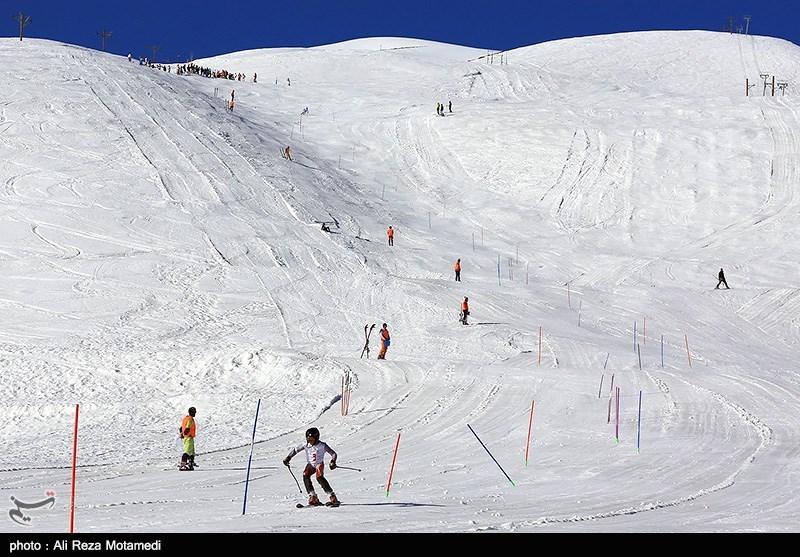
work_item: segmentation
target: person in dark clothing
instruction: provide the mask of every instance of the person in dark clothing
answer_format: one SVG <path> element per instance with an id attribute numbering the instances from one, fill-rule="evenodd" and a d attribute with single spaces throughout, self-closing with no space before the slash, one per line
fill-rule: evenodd
<path id="1" fill-rule="evenodd" d="M 723 269 L 721 267 L 718 276 L 718 283 L 715 288 L 715 289 L 719 289 L 720 284 L 724 284 L 726 289 L 730 289 L 726 281 Z"/>

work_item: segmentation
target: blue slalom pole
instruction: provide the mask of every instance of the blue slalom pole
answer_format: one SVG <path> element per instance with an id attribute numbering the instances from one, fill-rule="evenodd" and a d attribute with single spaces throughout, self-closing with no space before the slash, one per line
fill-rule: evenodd
<path id="1" fill-rule="evenodd" d="M 243 510 L 242 514 L 245 515 L 246 509 L 247 494 L 248 490 L 250 472 L 252 459 L 256 428 L 259 410 L 260 408 L 260 398 L 258 401 L 254 424 L 252 437 L 251 444 L 251 449 L 249 457 L 246 477 L 245 486 L 244 498 L 243 505 Z"/>
<path id="2" fill-rule="evenodd" d="M 480 439 L 468 423 L 467 426 L 476 438 L 487 452 L 492 459 L 498 466 L 501 470 L 505 476 L 510 482 L 512 486 L 516 486 L 513 481 L 503 469 L 489 450 Z"/>
<path id="3" fill-rule="evenodd" d="M 642 396 L 642 392 L 640 389 L 639 398 L 638 420 L 637 429 L 637 454 L 640 449 L 640 443 L 641 421 L 641 414 Z"/>

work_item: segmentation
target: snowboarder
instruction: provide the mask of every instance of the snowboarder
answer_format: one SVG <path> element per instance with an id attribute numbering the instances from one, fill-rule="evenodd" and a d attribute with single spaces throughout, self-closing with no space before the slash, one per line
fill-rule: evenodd
<path id="1" fill-rule="evenodd" d="M 715 289 L 719 289 L 720 284 L 724 284 L 726 289 L 730 289 L 726 281 L 723 269 L 721 267 L 718 276 L 718 283 L 715 288 Z"/>
<path id="2" fill-rule="evenodd" d="M 461 281 L 460 276 L 461 268 L 460 259 L 458 259 L 455 264 L 454 268 L 455 272 L 455 281 Z"/>
<path id="3" fill-rule="evenodd" d="M 289 467 L 291 458 L 301 452 L 305 451 L 307 463 L 303 471 L 303 482 L 309 496 L 308 504 L 314 506 L 322 505 L 312 486 L 311 475 L 315 473 L 317 481 L 329 498 L 329 504 L 336 506 L 339 502 L 328 481 L 324 476 L 324 457 L 326 452 L 331 455 L 330 464 L 331 471 L 336 468 L 337 453 L 326 443 L 320 440 L 320 433 L 317 427 L 311 427 L 306 432 L 306 443 L 301 444 L 290 451 L 283 461 L 284 466 Z"/>
<path id="4" fill-rule="evenodd" d="M 390 345 L 390 334 L 387 327 L 387 323 L 383 323 L 382 328 L 380 331 L 380 338 L 381 348 L 379 352 L 378 359 L 385 359 L 385 355 L 387 350 Z"/>
<path id="5" fill-rule="evenodd" d="M 387 229 L 388 243 L 391 246 L 393 246 L 393 243 L 394 231 L 392 226 L 389 226 L 388 231 Z"/>
<path id="6" fill-rule="evenodd" d="M 196 426 L 195 419 L 196 411 L 195 407 L 188 408 L 188 415 L 184 417 L 179 430 L 181 439 L 183 439 L 184 450 L 181 461 L 180 470 L 185 471 L 192 471 L 195 466 L 195 446 L 194 441 L 196 433 Z"/>
<path id="7" fill-rule="evenodd" d="M 469 308 L 468 301 L 468 297 L 465 297 L 463 301 L 461 306 L 461 310 L 460 319 L 463 325 L 467 325 L 468 324 L 467 320 L 470 313 Z"/>

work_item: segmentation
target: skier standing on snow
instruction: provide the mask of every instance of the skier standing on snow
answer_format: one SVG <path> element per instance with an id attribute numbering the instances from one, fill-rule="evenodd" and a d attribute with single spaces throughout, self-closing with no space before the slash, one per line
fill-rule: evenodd
<path id="1" fill-rule="evenodd" d="M 393 247 L 393 243 L 394 231 L 391 225 L 388 229 L 387 232 L 388 240 L 388 244 Z"/>
<path id="2" fill-rule="evenodd" d="M 326 452 L 331 455 L 330 466 L 331 470 L 336 468 L 337 453 L 326 443 L 320 440 L 320 431 L 315 427 L 311 427 L 306 432 L 306 442 L 292 449 L 283 461 L 284 465 L 288 467 L 292 457 L 301 452 L 305 451 L 307 462 L 303 472 L 303 482 L 309 496 L 308 504 L 317 506 L 322 504 L 316 494 L 312 484 L 311 475 L 315 474 L 317 481 L 329 498 L 330 504 L 338 504 L 338 500 L 329 483 L 324 476 L 324 456 Z"/>
<path id="3" fill-rule="evenodd" d="M 454 112 L 452 110 L 452 101 L 449 101 L 448 104 L 448 109 L 450 113 Z"/>
<path id="4" fill-rule="evenodd" d="M 194 469 L 195 465 L 194 459 L 195 457 L 195 446 L 194 441 L 196 433 L 196 424 L 194 418 L 196 414 L 195 406 L 188 409 L 188 415 L 184 417 L 179 430 L 181 439 L 183 439 L 184 449 L 181 461 L 180 470 L 186 470 L 190 471 Z"/>
<path id="5" fill-rule="evenodd" d="M 726 281 L 723 270 L 721 267 L 718 276 L 718 283 L 715 288 L 715 289 L 719 289 L 720 284 L 724 284 L 727 290 L 729 287 Z"/>
<path id="6" fill-rule="evenodd" d="M 460 276 L 461 268 L 460 259 L 458 259 L 455 264 L 454 268 L 455 272 L 455 281 L 461 281 Z"/>
<path id="7" fill-rule="evenodd" d="M 383 323 L 382 329 L 380 331 L 380 338 L 381 348 L 377 359 L 385 359 L 385 355 L 388 348 L 390 344 L 390 335 L 386 323 Z"/>
<path id="8" fill-rule="evenodd" d="M 286 158 L 291 161 L 293 160 L 291 156 L 290 149 L 290 148 L 291 147 L 287 146 L 284 152 L 285 154 L 285 158 Z"/>
<path id="9" fill-rule="evenodd" d="M 463 325 L 468 325 L 467 319 L 470 313 L 469 308 L 468 302 L 468 298 L 465 297 L 462 303 L 461 308 L 461 321 Z"/>

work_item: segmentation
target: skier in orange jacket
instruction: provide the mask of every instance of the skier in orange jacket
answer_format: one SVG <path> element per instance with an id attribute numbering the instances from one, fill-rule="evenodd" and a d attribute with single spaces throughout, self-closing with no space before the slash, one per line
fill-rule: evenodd
<path id="1" fill-rule="evenodd" d="M 388 244 L 393 247 L 393 241 L 394 231 L 391 225 L 388 229 L 387 232 L 388 240 Z"/>
<path id="2" fill-rule="evenodd" d="M 469 310 L 468 299 L 469 298 L 465 297 L 462 303 L 461 310 L 461 320 L 462 324 L 466 325 L 468 324 L 467 319 L 470 312 Z"/>
<path id="3" fill-rule="evenodd" d="M 386 323 L 383 323 L 382 329 L 380 331 L 380 336 L 381 348 L 377 359 L 385 359 L 385 355 L 388 348 L 390 344 L 390 335 Z"/>
<path id="4" fill-rule="evenodd" d="M 455 264 L 454 268 L 455 272 L 455 281 L 459 281 L 460 283 L 460 276 L 461 268 L 460 259 L 458 259 Z"/>

